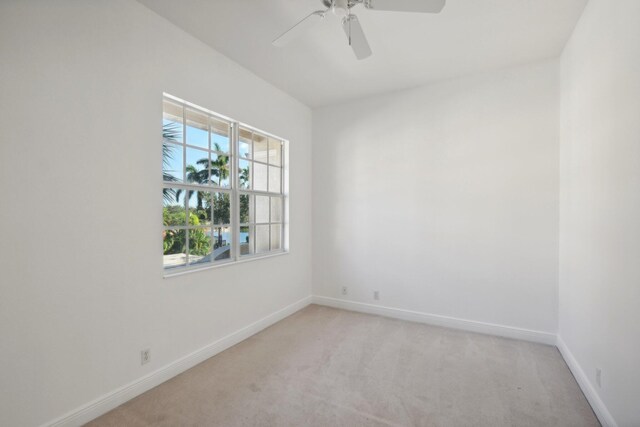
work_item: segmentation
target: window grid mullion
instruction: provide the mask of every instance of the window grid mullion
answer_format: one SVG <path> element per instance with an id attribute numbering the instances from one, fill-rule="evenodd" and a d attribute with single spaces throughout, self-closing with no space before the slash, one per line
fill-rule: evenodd
<path id="1" fill-rule="evenodd" d="M 283 143 L 284 142 L 280 141 L 280 194 L 282 194 L 280 201 L 281 206 L 280 221 L 280 249 L 284 249 L 284 229 L 285 211 L 284 188 L 284 156 Z"/>
<path id="2" fill-rule="evenodd" d="M 271 197 L 269 197 L 269 204 L 268 213 L 269 223 L 268 227 L 269 233 L 269 245 L 268 247 L 270 252 L 271 250 Z M 269 175 L 268 173 L 267 175 Z"/>
<path id="3" fill-rule="evenodd" d="M 211 135 L 211 120 L 210 116 L 207 116 L 207 130 L 208 148 L 207 159 L 208 157 L 207 174 L 207 184 L 211 183 L 212 173 L 211 165 L 212 159 L 212 154 L 211 150 L 212 146 Z"/>
<path id="4" fill-rule="evenodd" d="M 239 164 L 238 147 L 239 141 L 236 123 L 230 123 L 228 132 L 230 141 L 229 151 L 232 158 L 229 160 L 231 177 L 230 182 L 231 189 L 230 204 L 231 240 L 233 257 L 229 257 L 234 261 L 238 261 L 240 252 L 239 226 L 237 225 L 239 221 L 239 198 L 238 193 L 239 177 Z"/>
<path id="5" fill-rule="evenodd" d="M 191 230 L 195 230 L 199 229 L 203 230 L 207 228 L 227 228 L 231 226 L 231 225 L 232 224 L 229 223 L 225 224 L 219 224 L 203 225 L 193 226 L 179 225 L 175 225 L 163 226 L 163 230 L 167 231 L 168 230 L 184 230 L 188 228 Z"/>
<path id="6" fill-rule="evenodd" d="M 216 204 L 216 200 L 213 192 L 209 192 L 211 200 L 211 233 L 210 231 L 211 237 L 211 262 L 215 262 L 215 259 L 213 255 L 213 251 L 215 251 L 216 247 L 216 232 L 214 227 L 216 219 L 214 216 L 216 210 L 215 208 Z"/>
<path id="7" fill-rule="evenodd" d="M 270 185 L 269 187 L 270 180 L 270 176 L 269 155 L 269 138 L 265 137 L 266 141 L 267 152 L 266 153 L 266 160 L 267 164 L 266 169 L 266 188 L 267 192 L 270 192 Z M 270 232 L 269 230 L 269 250 L 270 248 Z M 270 202 L 269 204 L 269 215 L 270 213 Z"/>
<path id="8" fill-rule="evenodd" d="M 186 226 L 185 235 L 185 266 L 189 267 L 189 220 L 188 199 L 190 191 L 188 188 L 185 192 L 184 202 Z M 182 122 L 183 126 L 182 138 L 183 146 L 183 182 L 187 185 L 186 158 L 186 109 L 184 105 L 182 105 L 182 110 L 183 118 Z"/>
<path id="9" fill-rule="evenodd" d="M 211 201 L 210 212 L 211 221 L 211 225 L 209 233 L 210 237 L 210 262 L 214 262 L 215 238 L 215 226 L 214 228 L 215 218 L 214 216 L 215 212 L 215 207 L 216 201 L 214 196 L 214 192 L 209 191 L 208 193 Z M 208 160 L 207 169 L 207 184 L 211 183 L 212 172 L 211 165 L 212 160 L 211 155 L 212 142 L 211 139 L 211 117 L 207 114 L 207 127 L 208 151 L 207 156 Z"/>
<path id="10" fill-rule="evenodd" d="M 251 148 L 252 170 L 253 174 L 251 182 L 251 189 L 255 190 L 256 163 L 255 162 L 255 133 L 252 129 L 251 134 Z M 249 227 L 250 239 L 251 245 L 252 247 L 250 251 L 251 254 L 255 254 L 257 246 L 256 247 L 257 235 L 257 227 L 254 225 Z M 256 199 L 254 194 L 250 199 L 253 203 L 249 206 L 253 207 L 252 216 L 251 220 L 255 223 L 256 217 Z"/>

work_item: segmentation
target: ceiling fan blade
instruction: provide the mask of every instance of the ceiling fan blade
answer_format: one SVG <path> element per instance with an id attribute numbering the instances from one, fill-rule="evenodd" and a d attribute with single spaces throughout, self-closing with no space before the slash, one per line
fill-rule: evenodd
<path id="1" fill-rule="evenodd" d="M 365 0 L 365 7 L 373 10 L 390 11 L 412 12 L 431 13 L 440 13 L 445 6 L 446 0 Z"/>
<path id="2" fill-rule="evenodd" d="M 356 58 L 360 60 L 364 59 L 370 56 L 372 52 L 358 19 L 355 15 L 349 14 L 343 21 L 343 27 Z"/>
<path id="3" fill-rule="evenodd" d="M 289 29 L 283 33 L 278 37 L 272 41 L 272 45 L 280 47 L 285 45 L 298 36 L 319 22 L 323 20 L 326 14 L 326 11 L 319 10 L 311 13 L 304 18 Z"/>

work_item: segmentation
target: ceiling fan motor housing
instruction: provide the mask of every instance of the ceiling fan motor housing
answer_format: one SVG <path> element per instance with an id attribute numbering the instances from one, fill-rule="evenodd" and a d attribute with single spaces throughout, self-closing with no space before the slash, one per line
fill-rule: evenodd
<path id="1" fill-rule="evenodd" d="M 349 12 L 349 0 L 332 0 L 331 9 L 334 14 L 335 15 L 339 17 L 344 18 Z"/>
<path id="2" fill-rule="evenodd" d="M 359 4 L 366 3 L 370 0 L 322 0 L 323 5 L 328 9 L 332 10 L 333 13 L 339 16 L 344 16 L 348 14 L 349 9 Z"/>

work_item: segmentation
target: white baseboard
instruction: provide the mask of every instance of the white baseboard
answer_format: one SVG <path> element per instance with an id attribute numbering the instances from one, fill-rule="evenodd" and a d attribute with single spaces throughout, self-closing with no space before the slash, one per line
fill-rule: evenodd
<path id="1" fill-rule="evenodd" d="M 559 334 L 556 345 L 587 399 L 603 427 L 617 427 L 617 423 L 599 396 L 597 392 L 587 376 Z"/>
<path id="2" fill-rule="evenodd" d="M 617 427 L 616 423 L 592 385 L 561 337 L 551 333 L 475 321 L 357 302 L 321 296 L 309 296 L 210 344 L 149 374 L 86 404 L 44 425 L 59 427 L 80 426 L 115 408 L 133 398 L 257 333 L 312 303 L 337 308 L 445 327 L 535 342 L 557 346 L 598 418 L 604 427 Z"/>
<path id="3" fill-rule="evenodd" d="M 45 425 L 58 427 L 67 426 L 80 426 L 113 409 L 131 399 L 217 354 L 255 334 L 305 307 L 311 303 L 312 297 L 308 296 L 274 313 L 216 341 L 149 374 L 86 404 Z"/>
<path id="4" fill-rule="evenodd" d="M 456 318 L 408 310 L 381 306 L 358 302 L 321 296 L 313 296 L 313 303 L 326 306 L 365 313 L 439 326 L 474 332 L 552 345 L 556 345 L 556 334 L 550 333 L 482 322 Z"/>

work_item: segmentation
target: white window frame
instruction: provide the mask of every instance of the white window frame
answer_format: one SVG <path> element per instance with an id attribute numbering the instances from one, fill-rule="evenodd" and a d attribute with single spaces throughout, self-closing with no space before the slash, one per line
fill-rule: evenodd
<path id="1" fill-rule="evenodd" d="M 189 273 L 287 254 L 289 252 L 288 241 L 288 141 L 275 135 L 199 106 L 169 94 L 163 92 L 163 105 L 165 100 L 183 106 L 182 129 L 182 182 L 172 182 L 162 181 L 162 188 L 181 188 L 185 193 L 185 208 L 187 224 L 183 226 L 163 226 L 164 231 L 185 229 L 186 249 L 187 258 L 184 266 L 166 268 L 162 267 L 164 278 L 171 277 Z M 211 118 L 226 122 L 230 125 L 229 132 L 229 143 L 230 171 L 229 187 L 220 187 L 213 185 L 205 185 L 187 182 L 186 177 L 187 156 L 186 149 L 193 146 L 187 144 L 186 135 L 187 122 L 186 117 L 186 108 L 205 114 Z M 229 227 L 231 232 L 231 244 L 230 257 L 219 261 L 212 260 L 205 264 L 189 265 L 189 229 L 211 227 L 212 251 L 213 255 L 213 229 L 220 227 Z M 230 193 L 230 224 L 215 224 L 213 216 L 211 226 L 189 226 L 189 191 L 203 191 L 213 193 Z M 280 141 L 281 146 L 280 159 L 280 192 L 269 192 L 269 176 L 270 168 L 277 167 L 269 164 L 269 151 L 265 162 L 255 160 L 253 137 L 251 147 L 251 159 L 240 157 L 239 149 L 240 129 L 274 140 Z M 269 222 L 264 224 L 255 222 L 255 203 L 250 202 L 250 223 L 240 223 L 240 195 L 250 195 L 254 201 L 256 196 L 265 196 L 269 198 Z M 265 165 L 267 172 L 267 191 L 253 190 L 253 167 L 256 163 Z M 257 225 L 268 225 L 269 229 L 269 251 L 255 254 Z M 240 161 L 251 161 L 251 189 L 240 188 Z M 240 229 L 249 225 L 250 244 L 253 248 L 252 253 L 241 255 Z M 281 222 L 272 222 L 271 201 L 275 198 L 281 199 Z M 273 225 L 280 225 L 280 249 L 271 250 L 271 230 Z M 211 148 L 211 130 L 209 130 L 209 149 L 205 151 L 211 160 L 210 154 L 217 152 Z"/>

